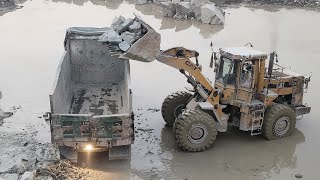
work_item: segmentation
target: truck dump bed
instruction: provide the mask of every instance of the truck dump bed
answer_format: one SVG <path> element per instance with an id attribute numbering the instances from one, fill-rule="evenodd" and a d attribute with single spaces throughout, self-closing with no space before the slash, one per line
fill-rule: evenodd
<path id="1" fill-rule="evenodd" d="M 52 140 L 60 147 L 69 147 L 79 151 L 84 150 L 85 146 L 89 144 L 93 146 L 95 151 L 103 151 L 110 150 L 111 147 L 130 145 L 133 141 L 133 126 L 131 102 L 130 76 L 129 67 L 129 60 L 112 57 L 105 45 L 98 41 L 99 37 L 105 30 L 105 28 L 70 28 L 67 32 L 65 40 L 65 52 L 62 58 L 52 93 L 50 95 L 51 115 L 52 113 L 51 125 Z"/>

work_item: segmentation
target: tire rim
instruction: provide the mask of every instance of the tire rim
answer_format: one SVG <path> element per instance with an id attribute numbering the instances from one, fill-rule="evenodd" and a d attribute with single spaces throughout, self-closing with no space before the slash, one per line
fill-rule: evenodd
<path id="1" fill-rule="evenodd" d="M 289 117 L 282 117 L 280 118 L 275 122 L 273 131 L 276 136 L 282 136 L 287 133 L 290 127 L 290 121 Z"/>
<path id="2" fill-rule="evenodd" d="M 183 104 L 181 104 L 177 106 L 174 111 L 174 117 L 176 118 L 181 114 L 182 114 L 183 109 L 185 109 L 185 105 Z"/>
<path id="3" fill-rule="evenodd" d="M 206 138 L 208 134 L 208 132 L 206 126 L 205 126 L 201 124 L 195 124 L 197 125 L 192 125 L 190 129 L 189 128 L 188 138 L 192 143 L 197 144 L 202 143 Z"/>

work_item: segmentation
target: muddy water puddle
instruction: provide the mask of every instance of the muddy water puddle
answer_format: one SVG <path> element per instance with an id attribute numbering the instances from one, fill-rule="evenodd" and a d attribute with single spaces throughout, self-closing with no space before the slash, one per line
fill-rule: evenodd
<path id="1" fill-rule="evenodd" d="M 132 157 L 130 161 L 111 162 L 106 160 L 104 155 L 100 155 L 96 158 L 92 157 L 92 161 L 89 167 L 103 172 L 103 178 L 126 179 L 130 178 L 159 179 L 295 179 L 294 174 L 301 174 L 304 179 L 317 179 L 320 145 L 318 135 L 320 113 L 317 111 L 319 99 L 317 93 L 320 88 L 318 62 L 320 58 L 320 12 L 297 9 L 279 9 L 273 12 L 260 9 L 239 8 L 226 10 L 226 24 L 224 28 L 211 26 L 189 21 L 177 21 L 162 17 L 158 8 L 152 5 L 142 6 L 135 6 L 127 2 L 115 1 L 47 1 L 35 0 L 24 2 L 23 8 L 0 16 L 0 88 L 3 92 L 2 106 L 8 109 L 12 106 L 22 106 L 12 118 L 6 119 L 0 131 L 5 132 L 37 132 L 36 140 L 43 142 L 50 141 L 48 124 L 38 116 L 49 110 L 49 95 L 56 74 L 56 70 L 63 51 L 63 41 L 66 28 L 73 26 L 90 26 L 99 27 L 108 26 L 116 15 L 131 17 L 135 12 L 162 34 L 162 48 L 166 49 L 174 46 L 184 46 L 188 48 L 198 50 L 200 54 L 200 62 L 208 79 L 213 80 L 213 70 L 209 68 L 210 52 L 209 44 L 212 40 L 215 47 L 240 46 L 250 42 L 258 49 L 269 52 L 276 50 L 279 55 L 280 64 L 302 74 L 313 73 L 308 93 L 304 101 L 313 107 L 311 114 L 304 117 L 297 124 L 297 129 L 293 136 L 275 141 L 266 141 L 259 136 L 251 137 L 249 133 L 241 132 L 233 128 L 227 133 L 220 133 L 213 148 L 201 153 L 189 153 L 179 150 L 174 141 L 171 128 L 165 127 L 160 111 L 149 111 L 149 107 L 159 109 L 164 98 L 171 93 L 189 86 L 184 77 L 176 70 L 157 62 L 147 63 L 131 62 L 131 70 L 134 110 L 136 114 L 136 140 L 132 148 Z M 1 156 L 0 161 L 6 161 Z"/>

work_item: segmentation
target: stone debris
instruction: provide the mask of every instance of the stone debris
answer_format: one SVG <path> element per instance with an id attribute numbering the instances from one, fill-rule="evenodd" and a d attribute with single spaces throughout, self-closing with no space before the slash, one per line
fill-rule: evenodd
<path id="1" fill-rule="evenodd" d="M 135 19 L 128 18 L 128 19 L 125 18 L 121 16 L 117 17 L 115 17 L 110 28 L 103 34 L 99 37 L 99 41 L 107 44 L 107 48 L 113 53 L 120 53 L 127 52 L 133 44 L 145 34 L 147 33 L 147 32 L 140 22 Z"/>
<path id="2" fill-rule="evenodd" d="M 35 180 L 36 175 L 36 171 L 35 170 L 33 171 L 28 171 L 23 174 L 19 180 Z"/>
<path id="3" fill-rule="evenodd" d="M 22 159 L 22 161 L 26 161 L 24 163 L 24 169 L 29 170 L 33 170 L 36 166 L 36 165 L 38 162 L 37 158 L 33 158 L 29 160 L 25 159 Z"/>
<path id="4" fill-rule="evenodd" d="M 134 33 L 131 33 L 127 31 L 125 33 L 124 31 L 121 35 L 121 38 L 126 42 L 129 44 L 133 44 L 135 41 L 137 37 L 138 36 Z"/>
<path id="5" fill-rule="evenodd" d="M 122 42 L 122 38 L 120 37 L 119 33 L 111 29 L 108 30 L 103 34 L 100 36 L 99 41 L 102 42 L 117 43 L 117 44 Z"/>
<path id="6" fill-rule="evenodd" d="M 101 173 L 93 170 L 88 171 L 87 169 L 74 166 L 73 166 L 69 160 L 61 160 L 61 161 L 53 163 L 52 163 L 48 165 L 47 164 L 42 166 L 37 169 L 37 177 L 50 177 L 53 179 L 97 179 L 97 178 L 100 174 Z"/>
<path id="7" fill-rule="evenodd" d="M 203 23 L 207 24 L 218 25 L 224 25 L 225 19 L 225 14 L 222 10 L 222 9 L 218 7 L 213 3 L 208 0 L 165 0 L 167 1 L 161 0 L 155 0 L 154 2 L 162 7 L 162 11 L 163 15 L 167 17 L 171 17 L 177 20 L 183 20 L 185 19 L 196 20 Z M 140 3 L 138 4 L 142 4 L 144 3 Z"/>
<path id="8" fill-rule="evenodd" d="M 133 19 L 129 18 L 127 19 L 121 24 L 114 29 L 116 31 L 119 33 L 121 33 L 125 31 L 129 26 L 133 24 Z"/>
<path id="9" fill-rule="evenodd" d="M 130 45 L 125 41 L 124 41 L 120 43 L 119 46 L 120 49 L 125 52 L 126 51 L 130 48 Z"/>
<path id="10" fill-rule="evenodd" d="M 129 26 L 129 31 L 134 32 L 140 32 L 141 28 L 141 23 L 140 23 L 136 21 L 134 21 L 132 25 Z"/>

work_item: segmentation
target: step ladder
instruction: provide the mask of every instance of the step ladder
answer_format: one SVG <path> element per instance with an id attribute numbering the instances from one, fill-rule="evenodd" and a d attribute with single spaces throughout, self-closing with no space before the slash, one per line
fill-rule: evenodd
<path id="1" fill-rule="evenodd" d="M 258 110 L 254 110 L 252 113 L 253 116 L 252 117 L 251 134 L 251 136 L 257 135 L 261 134 L 261 133 L 264 117 L 265 108 L 263 107 L 262 109 Z"/>

